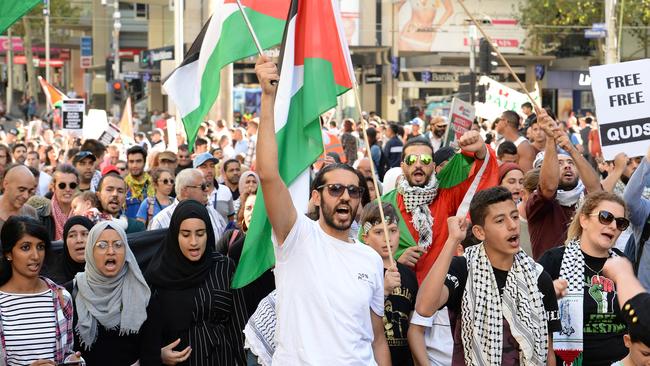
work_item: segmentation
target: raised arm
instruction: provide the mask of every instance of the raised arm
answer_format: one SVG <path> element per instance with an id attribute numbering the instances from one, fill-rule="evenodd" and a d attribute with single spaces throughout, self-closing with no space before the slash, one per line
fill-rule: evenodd
<path id="1" fill-rule="evenodd" d="M 617 296 L 621 309 L 626 302 L 635 296 L 646 291 L 637 278 L 634 273 L 632 265 L 625 257 L 616 256 L 608 258 L 603 268 L 603 274 L 614 281 L 616 288 Z"/>
<path id="2" fill-rule="evenodd" d="M 647 176 L 650 175 L 650 149 L 649 147 L 647 154 L 629 180 L 624 192 L 624 199 L 630 210 L 630 220 L 634 226 L 642 226 L 650 214 L 650 200 L 643 198 L 642 195 L 644 189 Z"/>
<path id="3" fill-rule="evenodd" d="M 604 190 L 608 192 L 612 193 L 618 181 L 622 175 L 627 164 L 629 159 L 625 153 L 620 153 L 615 156 L 613 164 L 613 169 L 611 169 L 609 173 L 605 179 L 601 182 Z"/>
<path id="4" fill-rule="evenodd" d="M 557 131 L 555 140 L 560 147 L 569 153 L 575 164 L 580 178 L 585 186 L 588 193 L 598 192 L 602 190 L 602 187 L 600 183 L 600 178 L 597 172 L 592 166 L 575 147 L 570 141 L 569 137 L 564 133 Z"/>
<path id="5" fill-rule="evenodd" d="M 437 311 L 447 302 L 449 295 L 449 290 L 444 284 L 453 257 L 456 251 L 457 245 L 465 238 L 467 226 L 467 221 L 465 217 L 452 216 L 447 219 L 449 230 L 448 238 L 438 258 L 434 263 L 426 277 L 419 288 L 416 301 L 415 311 L 423 317 L 430 317 Z"/>
<path id="6" fill-rule="evenodd" d="M 525 143 L 520 144 L 517 149 L 518 157 L 518 164 L 524 173 L 532 169 L 534 161 L 536 156 L 535 151 L 531 144 L 527 142 L 523 142 Z"/>
<path id="7" fill-rule="evenodd" d="M 276 86 L 271 85 L 271 80 L 279 80 L 277 66 L 262 55 L 256 62 L 255 70 L 262 89 L 260 121 L 256 151 L 256 164 L 261 184 L 265 204 L 268 217 L 279 244 L 283 243 L 297 219 L 297 213 L 292 201 L 289 191 L 279 174 L 278 151 L 274 122 L 274 109 Z"/>
<path id="8" fill-rule="evenodd" d="M 555 139 L 554 129 L 558 129 L 554 120 L 542 109 L 537 109 L 537 118 L 540 124 L 547 136 L 544 157 L 541 168 L 540 173 L 539 185 L 540 193 L 545 199 L 549 200 L 554 197 L 558 187 L 559 181 L 559 164 L 557 154 L 557 149 Z"/>

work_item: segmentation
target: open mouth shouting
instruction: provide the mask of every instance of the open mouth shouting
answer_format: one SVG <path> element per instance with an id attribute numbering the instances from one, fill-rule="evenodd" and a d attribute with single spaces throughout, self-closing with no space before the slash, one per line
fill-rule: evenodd
<path id="1" fill-rule="evenodd" d="M 520 237 L 519 234 L 514 234 L 506 238 L 507 241 L 512 248 L 519 248 L 520 245 L 519 240 Z"/>
<path id="2" fill-rule="evenodd" d="M 34 273 L 38 273 L 40 269 L 41 265 L 41 264 L 37 262 L 33 262 L 28 264 L 27 267 L 30 271 Z"/>
<path id="3" fill-rule="evenodd" d="M 351 219 L 351 208 L 350 206 L 346 204 L 342 204 L 342 205 L 337 206 L 335 210 L 335 214 L 336 218 L 340 221 L 345 222 Z"/>

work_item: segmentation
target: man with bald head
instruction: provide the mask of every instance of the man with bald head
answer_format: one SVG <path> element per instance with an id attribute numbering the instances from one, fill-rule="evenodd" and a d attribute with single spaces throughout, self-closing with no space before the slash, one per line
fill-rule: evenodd
<path id="1" fill-rule="evenodd" d="M 4 178 L 2 182 L 3 194 L 0 198 L 0 229 L 4 223 L 10 216 L 19 215 L 31 216 L 37 218 L 36 210 L 30 206 L 25 204 L 36 188 L 36 179 L 29 169 L 23 165 L 15 165 L 10 167 L 6 170 Z"/>

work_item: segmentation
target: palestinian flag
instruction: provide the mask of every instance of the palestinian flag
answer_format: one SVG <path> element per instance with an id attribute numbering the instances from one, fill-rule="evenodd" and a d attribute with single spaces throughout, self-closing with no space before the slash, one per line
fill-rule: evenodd
<path id="1" fill-rule="evenodd" d="M 62 105 L 62 100 L 66 100 L 69 99 L 65 94 L 53 86 L 40 76 L 37 77 L 41 86 L 46 97 L 48 104 L 52 110 Z"/>
<path id="2" fill-rule="evenodd" d="M 183 121 L 190 149 L 193 149 L 195 139 L 201 123 L 213 105 L 219 93 L 221 69 L 229 64 L 257 53 L 256 47 L 235 0 L 218 0 L 214 13 L 205 25 L 185 56 L 181 65 L 168 77 L 163 86 L 166 92 L 176 105 Z M 257 35 L 262 48 L 267 49 L 280 43 L 288 12 L 289 0 L 241 0 L 244 9 Z"/>
<path id="3" fill-rule="evenodd" d="M 280 175 L 290 191 L 294 205 L 299 212 L 306 212 L 309 198 L 309 167 L 323 151 L 322 137 L 319 116 L 337 105 L 337 97 L 354 86 L 354 73 L 338 7 L 339 0 L 292 0 L 283 43 L 280 76 L 275 104 L 275 123 L 278 151 Z M 242 287 L 253 281 L 274 265 L 274 251 L 271 239 L 271 226 L 267 217 L 262 194 L 258 192 L 250 227 L 246 237 L 240 261 L 233 282 L 235 288 Z"/>
<path id="4" fill-rule="evenodd" d="M 6 30 L 34 7 L 43 1 L 40 0 L 16 0 L 12 1 L 0 1 L 0 34 L 4 33 Z"/>
<path id="5" fill-rule="evenodd" d="M 132 116 L 131 97 L 129 96 L 126 101 L 123 111 L 119 127 L 122 137 L 127 138 L 129 142 L 134 142 L 133 120 Z"/>

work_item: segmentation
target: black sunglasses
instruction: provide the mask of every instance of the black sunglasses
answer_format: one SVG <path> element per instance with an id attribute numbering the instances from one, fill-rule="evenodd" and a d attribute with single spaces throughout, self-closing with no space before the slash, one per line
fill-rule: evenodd
<path id="1" fill-rule="evenodd" d="M 75 190 L 78 186 L 78 183 L 74 182 L 72 182 L 68 184 L 64 182 L 61 182 L 57 184 L 58 188 L 62 190 L 67 188 L 65 187 L 69 186 L 70 188 L 71 189 Z"/>
<path id="2" fill-rule="evenodd" d="M 199 186 L 195 186 L 189 185 L 185 187 L 195 188 L 199 188 L 203 191 L 205 191 L 208 187 L 209 186 L 205 183 L 203 183 Z"/>
<path id="3" fill-rule="evenodd" d="M 172 184 L 172 186 L 175 182 L 174 179 L 162 179 L 161 182 L 166 185 L 168 184 Z"/>
<path id="4" fill-rule="evenodd" d="M 347 189 L 348 195 L 349 193 L 350 198 L 357 199 L 363 194 L 365 188 L 354 185 L 332 184 L 325 184 L 316 188 L 320 190 L 326 187 L 330 195 L 334 197 L 340 197 Z"/>
<path id="5" fill-rule="evenodd" d="M 597 216 L 600 223 L 604 225 L 610 225 L 614 220 L 616 223 L 616 228 L 620 231 L 624 231 L 628 228 L 630 223 L 628 219 L 624 217 L 616 217 L 609 211 L 602 210 L 597 213 L 592 214 L 589 216 Z"/>

